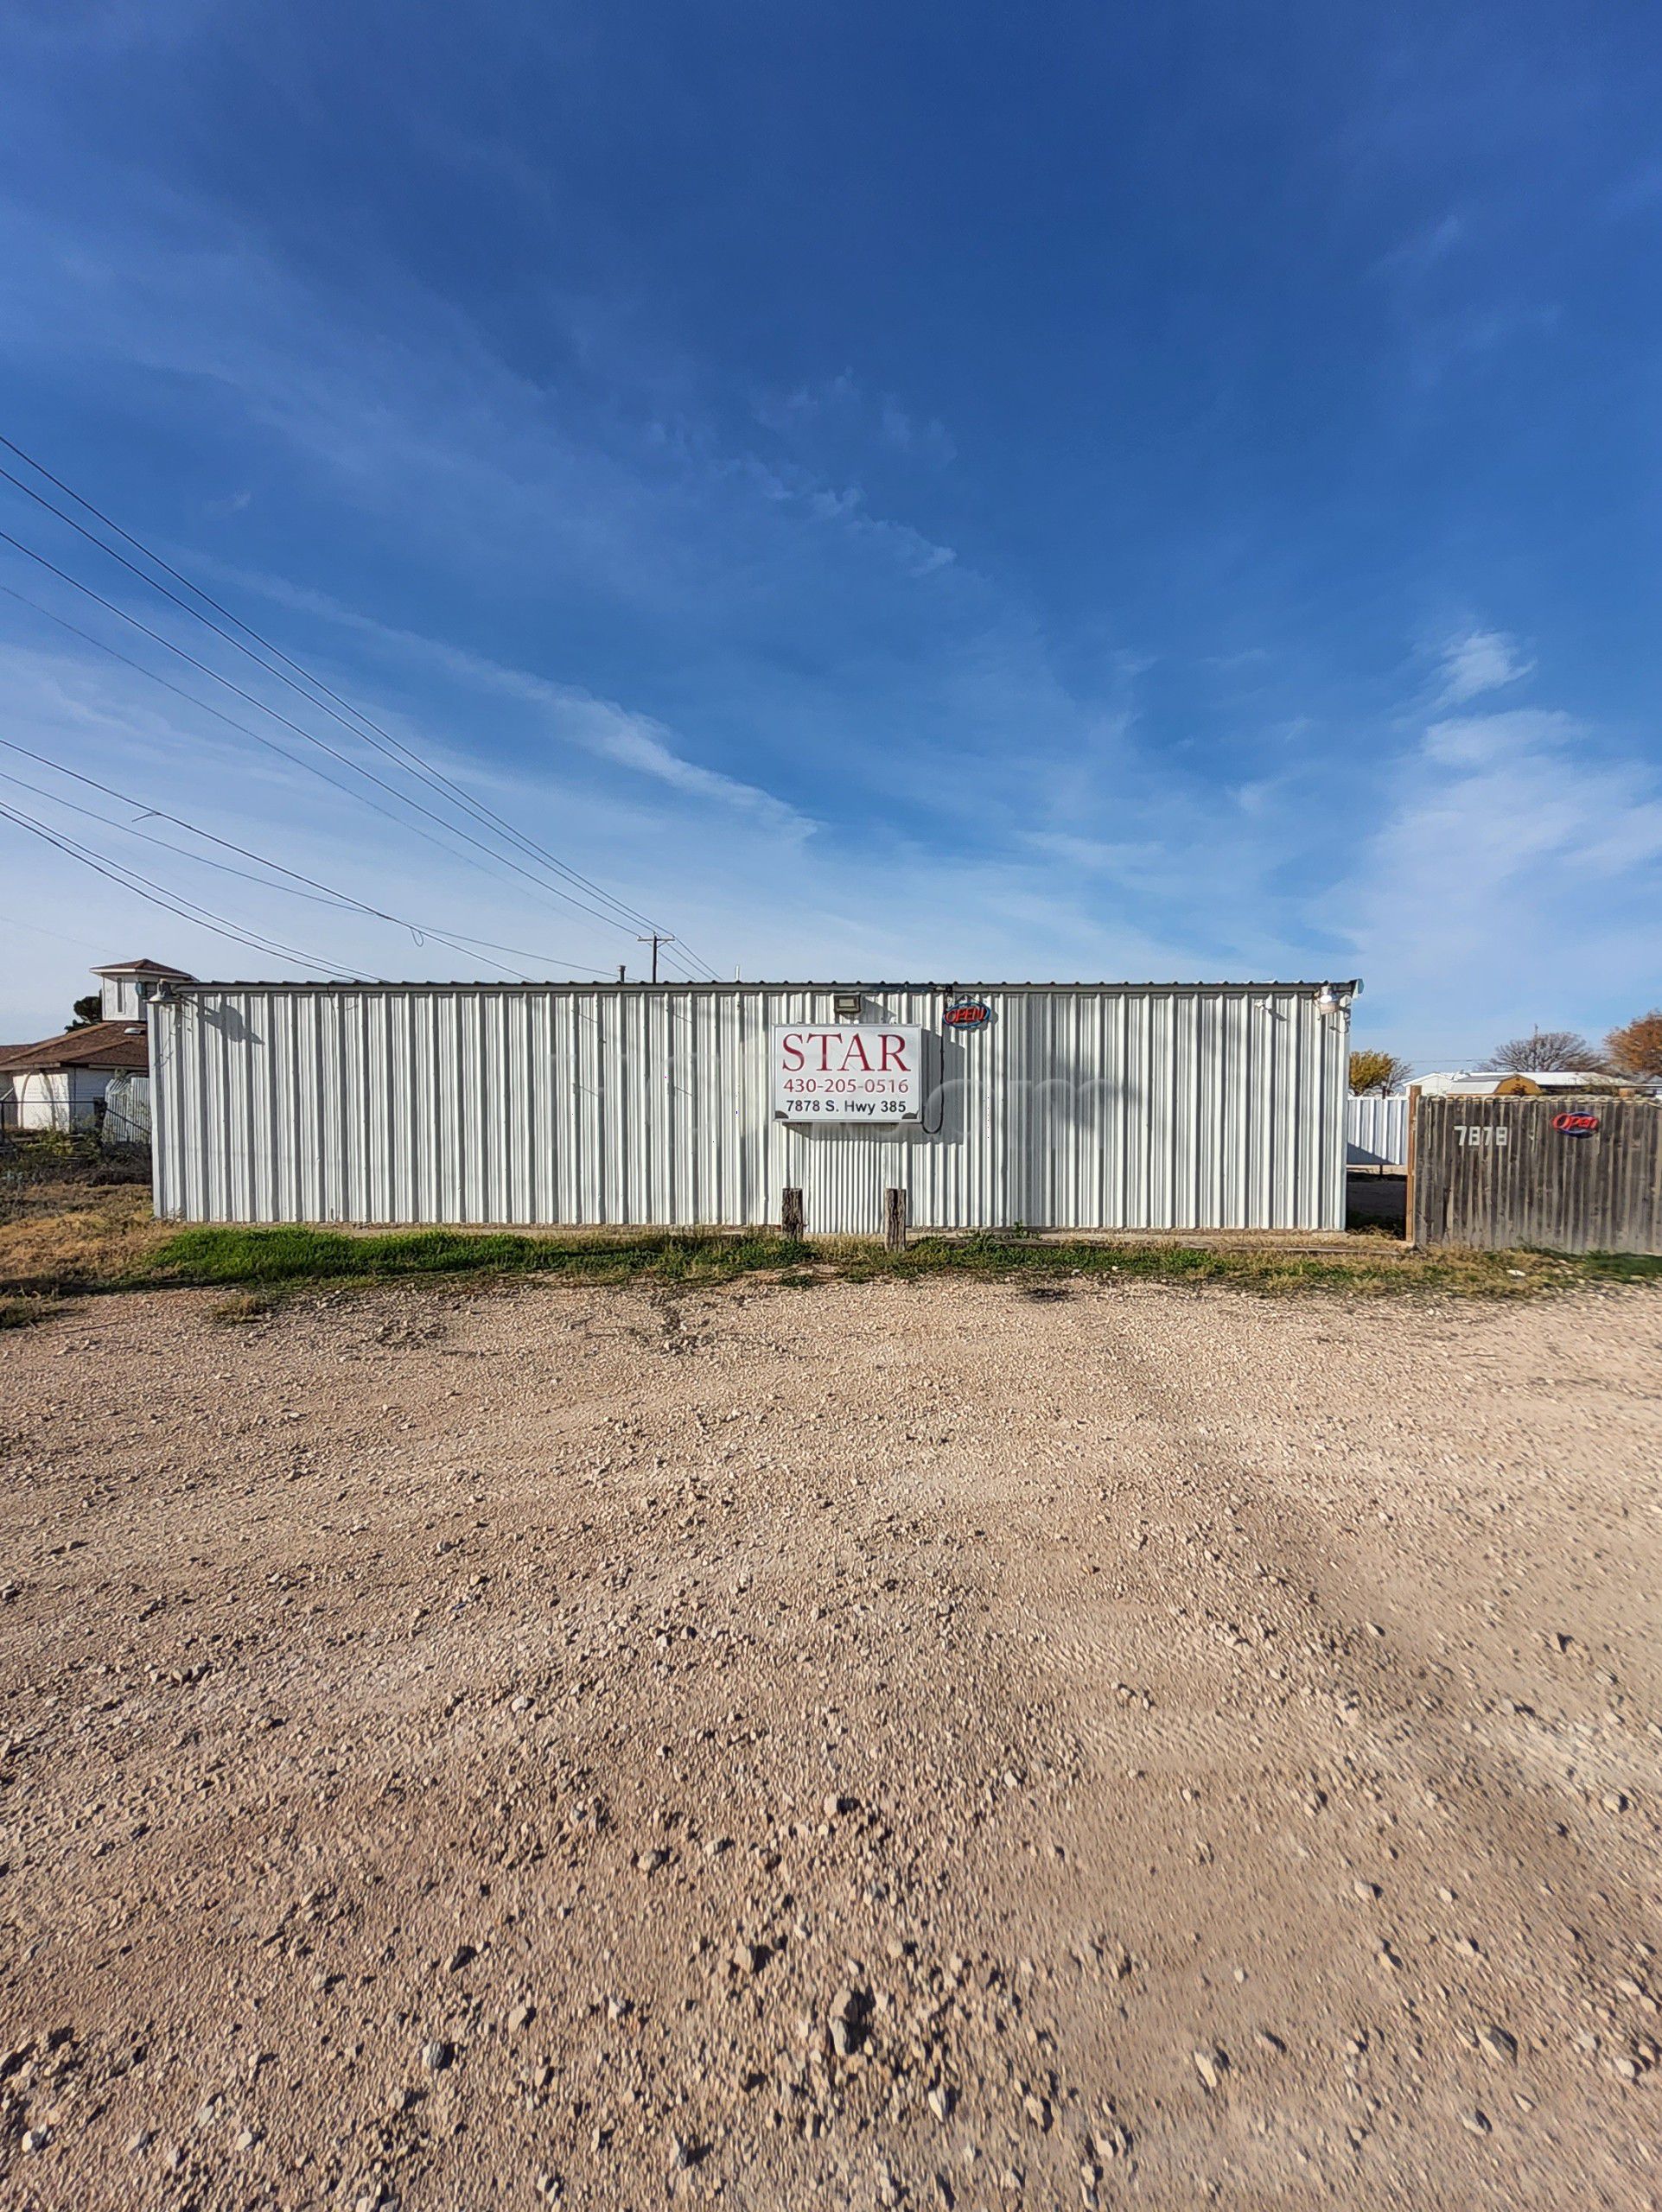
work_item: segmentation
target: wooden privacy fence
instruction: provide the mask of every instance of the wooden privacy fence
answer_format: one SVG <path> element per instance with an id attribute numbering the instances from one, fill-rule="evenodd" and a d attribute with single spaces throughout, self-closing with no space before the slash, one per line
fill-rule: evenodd
<path id="1" fill-rule="evenodd" d="M 1532 1097 L 1423 1096 L 1417 1101 L 1410 1152 L 1409 1235 L 1416 1244 L 1450 1243 L 1492 1249 L 1529 1248 L 1566 1252 L 1662 1253 L 1662 1105 L 1652 1100 L 1559 1095 Z"/>

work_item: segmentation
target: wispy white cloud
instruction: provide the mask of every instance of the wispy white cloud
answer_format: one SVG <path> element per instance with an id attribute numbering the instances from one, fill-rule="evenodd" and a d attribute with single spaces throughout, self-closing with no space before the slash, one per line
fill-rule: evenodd
<path id="1" fill-rule="evenodd" d="M 764 393 L 755 401 L 754 410 L 758 423 L 784 437 L 799 434 L 804 427 L 861 403 L 861 388 L 851 370 L 846 368 L 815 383 L 799 385 L 783 393 Z"/>
<path id="2" fill-rule="evenodd" d="M 952 482 L 931 481 L 928 515 L 893 491 L 949 454 L 927 415 L 841 372 L 759 410 L 706 403 L 696 370 L 636 360 L 597 318 L 570 345 L 576 367 L 559 390 L 520 372 L 474 321 L 424 294 L 341 300 L 187 211 L 91 242 L 11 211 L 0 238 L 19 303 L 3 344 L 41 376 L 72 359 L 198 455 L 203 421 L 229 424 L 215 543 L 309 543 L 328 590 L 228 568 L 216 572 L 283 607 L 283 642 L 541 841 L 720 961 L 784 973 L 1164 976 L 1365 971 L 1377 1007 L 1411 1027 L 1453 992 L 1483 1025 L 1558 1014 L 1596 1027 L 1589 991 L 1630 988 L 1657 890 L 1659 794 L 1649 772 L 1563 715 L 1474 711 L 1530 668 L 1511 636 L 1472 624 L 1437 648 L 1430 723 L 1398 750 L 1387 728 L 1340 746 L 1314 702 L 1219 769 L 1198 740 L 1157 744 L 1141 721 L 1145 660 L 1105 632 L 1091 656 L 1057 650 L 1041 613 L 924 527 Z M 0 728 L 41 731 L 70 760 L 400 912 L 602 968 L 639 957 L 627 934 L 532 900 L 529 887 L 423 848 L 292 769 L 153 699 L 142 682 L 38 646 L 0 658 Z M 206 972 L 250 964 L 181 924 L 158 944 L 144 908 L 5 832 L 13 902 L 45 917 L 75 898 L 79 931 Z M 328 918 L 323 950 L 378 972 L 434 972 L 435 957 L 371 922 Z M 302 945 L 306 914 L 247 886 L 246 911 Z M 68 955 L 10 986 L 60 1003 L 76 973 Z M 1357 810 L 1358 759 L 1379 768 L 1376 827 Z M 580 648 L 590 620 L 609 631 L 588 667 Z M 44 1022 L 12 1002 L 0 1033 Z"/>
<path id="3" fill-rule="evenodd" d="M 478 325 L 450 303 L 382 271 L 374 298 L 326 296 L 258 242 L 194 210 L 163 199 L 131 220 L 112 212 L 101 235 L 12 205 L 0 207 L 0 245 L 15 303 L 5 349 L 34 373 L 49 376 L 66 356 L 123 376 L 136 400 L 169 416 L 193 390 L 211 414 L 234 408 L 283 466 L 302 463 L 308 488 L 398 531 L 411 550 L 482 573 L 536 564 L 547 588 L 604 589 L 617 606 L 694 619 L 729 567 L 790 576 L 802 556 L 778 542 L 780 520 L 812 523 L 877 592 L 896 571 L 920 579 L 953 564 L 954 550 L 877 509 L 859 481 L 793 459 L 772 463 L 723 440 L 708 419 L 666 410 L 677 394 L 691 408 L 697 398 L 656 362 L 607 352 L 616 340 L 607 320 L 576 301 L 565 308 L 575 370 L 557 389 L 512 366 Z M 839 379 L 801 399 L 803 413 L 830 405 Z"/>
<path id="4" fill-rule="evenodd" d="M 384 654 L 425 671 L 437 672 L 469 689 L 519 702 L 539 711 L 525 734 L 537 742 L 575 747 L 667 785 L 683 795 L 751 814 L 779 834 L 798 840 L 812 832 L 813 820 L 757 785 L 710 768 L 679 750 L 672 733 L 653 717 L 590 693 L 434 637 L 380 622 L 316 590 L 197 555 L 197 571 L 254 590 L 272 601 L 353 632 Z M 476 754 L 453 753 L 448 772 L 482 785 L 501 782 L 501 769 Z M 402 741 L 430 751 L 430 742 L 411 728 Z"/>
<path id="5" fill-rule="evenodd" d="M 754 404 L 755 420 L 786 442 L 817 442 L 830 430 L 843 443 L 878 444 L 930 467 L 945 467 L 956 458 L 957 446 L 947 426 L 936 416 L 921 416 L 892 391 L 873 392 L 846 366 L 834 375 L 780 393 L 765 393 Z"/>
<path id="6" fill-rule="evenodd" d="M 1562 311 L 1557 302 L 1532 294 L 1517 261 L 1496 257 L 1496 234 L 1506 219 L 1492 207 L 1453 207 L 1410 232 L 1374 263 L 1370 273 L 1389 296 L 1398 321 L 1408 378 L 1418 394 L 1429 397 L 1460 372 L 1478 370 L 1517 340 L 1545 339 L 1557 327 Z"/>
<path id="7" fill-rule="evenodd" d="M 325 302 L 245 241 L 195 234 L 188 212 L 95 251 L 10 211 L 19 291 L 37 303 L 8 341 L 54 359 L 68 350 L 155 410 L 162 439 L 176 410 L 236 418 L 239 492 L 251 448 L 309 528 L 397 543 L 404 577 L 431 570 L 440 613 L 535 583 L 538 597 L 602 601 L 613 626 L 638 626 L 658 657 L 720 652 L 727 709 L 755 728 L 748 761 L 791 764 L 791 798 L 635 704 L 458 639 L 458 624 L 388 621 L 308 586 L 220 569 L 239 596 L 252 583 L 317 631 L 276 634 L 452 775 L 485 791 L 518 823 L 717 957 L 762 945 L 773 971 L 1121 972 L 1182 968 L 1191 932 L 1166 943 L 1159 918 L 1116 918 L 1019 836 L 1026 823 L 1078 813 L 1126 732 L 1123 709 L 1069 693 L 1031 620 L 980 579 L 958 574 L 952 548 L 870 505 L 860 485 L 787 454 L 768 462 L 726 443 L 692 408 L 626 407 L 627 378 L 603 362 L 594 372 L 607 397 L 551 395 L 513 372 L 442 302 Z M 252 752 L 99 663 L 41 664 L 7 661 L 0 692 L 11 728 L 45 731 L 66 759 L 334 880 L 342 871 L 378 904 L 596 965 L 634 951 L 579 917 L 526 918 L 527 889 L 437 857 L 268 756 Z M 372 969 L 430 968 L 372 925 L 330 918 L 328 944 Z M 120 946 L 142 931 L 143 907 L 92 879 L 84 893 Z M 200 973 L 249 962 L 169 923 L 169 953 Z M 9 860 L 42 891 L 75 872 L 6 836 Z M 832 662 L 825 677 L 779 652 L 794 631 Z M 248 887 L 248 912 L 281 923 L 283 901 Z M 872 667 L 871 616 L 897 640 Z M 190 572 L 210 574 L 199 544 L 171 548 Z"/>
<path id="8" fill-rule="evenodd" d="M 755 454 L 742 454 L 724 465 L 724 473 L 743 479 L 774 506 L 794 509 L 816 523 L 837 529 L 852 542 L 872 546 L 912 577 L 921 579 L 952 564 L 957 558 L 954 548 L 932 540 L 907 524 L 868 512 L 865 492 L 853 483 L 833 484 L 793 461 L 767 461 Z"/>
<path id="9" fill-rule="evenodd" d="M 1473 628 L 1446 640 L 1440 650 L 1441 681 L 1438 697 L 1440 705 L 1457 706 L 1516 682 L 1533 671 L 1534 663 L 1522 653 L 1512 638 L 1499 631 Z"/>
<path id="10" fill-rule="evenodd" d="M 1583 724 L 1559 711 L 1513 709 L 1438 718 L 1391 767 L 1387 809 L 1355 868 L 1323 904 L 1354 947 L 1360 969 L 1379 987 L 1366 1009 L 1370 1023 L 1391 1025 L 1423 1065 L 1434 1055 L 1467 1061 L 1510 1030 L 1535 1024 L 1598 1027 L 1654 994 L 1655 915 L 1662 900 L 1662 774 L 1650 763 L 1600 745 Z"/>
<path id="11" fill-rule="evenodd" d="M 1082 872 L 1042 848 L 974 853 L 901 835 L 876 820 L 864 836 L 802 842 L 761 809 L 726 807 L 712 835 L 706 795 L 658 779 L 594 785 L 570 779 L 556 753 L 498 766 L 487 788 L 499 810 L 706 954 L 730 947 L 749 974 L 1130 976 L 1193 972 L 1207 964 L 1204 932 L 1168 931 L 1156 913 L 1106 918 L 1079 891 Z M 443 853 L 361 810 L 296 766 L 241 747 L 181 706 L 157 706 L 137 674 L 16 642 L 0 650 L 0 728 L 84 772 L 422 925 L 540 952 L 546 974 L 563 960 L 608 973 L 621 959 L 640 972 L 633 933 L 537 896 L 522 879 Z M 276 958 L 226 944 L 201 925 L 170 917 L 0 823 L 9 903 L 46 924 L 73 912 L 78 944 L 43 944 L 37 958 L 11 966 L 0 987 L 0 1039 L 42 1033 L 60 1022 L 82 983 L 86 944 L 111 957 L 147 950 L 201 975 L 308 972 L 309 962 Z M 131 836 L 29 798 L 19 802 L 103 851 L 326 963 L 375 974 L 440 976 L 494 973 L 487 961 L 369 919 L 229 878 L 142 842 L 157 825 L 135 815 Z M 15 772 L 119 819 L 127 809 L 0 750 L 0 772 Z M 398 709 L 361 683 L 359 696 L 397 735 Z M 423 748 L 450 772 L 459 758 L 436 747 L 430 725 Z"/>
<path id="12" fill-rule="evenodd" d="M 361 647 L 356 663 L 324 658 L 378 719 L 487 795 L 519 825 L 708 952 L 727 950 L 751 972 L 1016 976 L 1364 974 L 1363 1024 L 1421 1061 L 1472 1058 L 1506 1029 L 1552 1019 L 1598 1029 L 1653 989 L 1652 919 L 1662 894 L 1662 778 L 1564 714 L 1544 709 L 1439 714 L 1383 767 L 1384 810 L 1352 866 L 1332 868 L 1333 840 L 1312 834 L 1313 795 L 1295 773 L 1259 780 L 1245 811 L 1239 789 L 1183 787 L 1149 773 L 1119 723 L 1095 773 L 1047 770 L 967 754 L 949 796 L 957 821 L 991 811 L 1003 825 L 996 837 L 920 836 L 890 826 L 891 809 L 875 804 L 857 832 L 829 825 L 812 836 L 765 791 L 710 790 L 685 761 L 631 759 L 658 726 L 525 672 L 267 582 L 267 592 Z M 640 957 L 629 934 L 535 899 L 528 886 L 403 837 L 284 761 L 240 747 L 132 676 L 35 643 L 0 651 L 0 715 L 6 731 L 107 780 L 414 919 L 602 969 Z M 49 925 L 73 903 L 75 935 L 118 957 L 145 949 L 204 974 L 285 968 L 165 918 L 0 824 L 11 903 Z M 286 900 L 133 846 L 130 861 L 316 956 L 379 974 L 489 974 L 487 964 L 373 923 Z M 0 1036 L 51 1027 L 80 986 L 80 948 L 47 944 L 8 980 Z M 560 741 L 493 748 L 486 761 L 447 738 L 493 705 Z M 419 729 L 404 718 L 403 699 L 421 674 L 432 679 Z M 591 758 L 621 769 L 596 781 L 578 764 Z M 80 827 L 92 843 L 119 849 L 119 836 Z"/>
<path id="13" fill-rule="evenodd" d="M 957 448 L 950 432 L 939 418 L 917 419 L 891 395 L 882 401 L 880 418 L 883 435 L 892 447 L 908 456 L 942 467 L 956 459 Z"/>

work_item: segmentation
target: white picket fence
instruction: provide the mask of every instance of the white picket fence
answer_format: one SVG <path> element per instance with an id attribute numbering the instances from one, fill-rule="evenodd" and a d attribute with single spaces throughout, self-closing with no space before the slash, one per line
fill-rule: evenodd
<path id="1" fill-rule="evenodd" d="M 1347 1166 L 1376 1167 L 1405 1167 L 1408 1155 L 1409 1102 L 1407 1096 L 1352 1096 L 1347 1102 Z"/>
<path id="2" fill-rule="evenodd" d="M 152 1137 L 149 1075 L 119 1073 L 111 1076 L 105 1093 L 102 1136 L 105 1145 L 120 1144 L 149 1145 Z"/>

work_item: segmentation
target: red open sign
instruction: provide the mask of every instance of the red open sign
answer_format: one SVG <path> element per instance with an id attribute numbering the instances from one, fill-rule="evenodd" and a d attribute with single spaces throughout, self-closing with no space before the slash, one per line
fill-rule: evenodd
<path id="1" fill-rule="evenodd" d="M 956 1027 L 983 1027 L 990 1021 L 990 1008 L 984 1002 L 963 1002 L 947 1006 L 944 1011 L 944 1020 L 946 1026 Z"/>
<path id="2" fill-rule="evenodd" d="M 1595 1135 L 1600 1128 L 1600 1118 L 1596 1114 L 1572 1111 L 1563 1111 L 1553 1116 L 1552 1127 L 1561 1134 L 1580 1136 Z"/>

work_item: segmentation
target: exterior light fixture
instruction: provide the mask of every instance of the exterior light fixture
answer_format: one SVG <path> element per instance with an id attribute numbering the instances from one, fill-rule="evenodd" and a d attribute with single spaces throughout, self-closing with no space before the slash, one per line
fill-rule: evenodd
<path id="1" fill-rule="evenodd" d="M 1328 1016 L 1344 1011 L 1348 1002 L 1347 998 L 1330 982 L 1323 985 L 1315 1000 L 1315 1008 L 1319 1014 Z"/>

